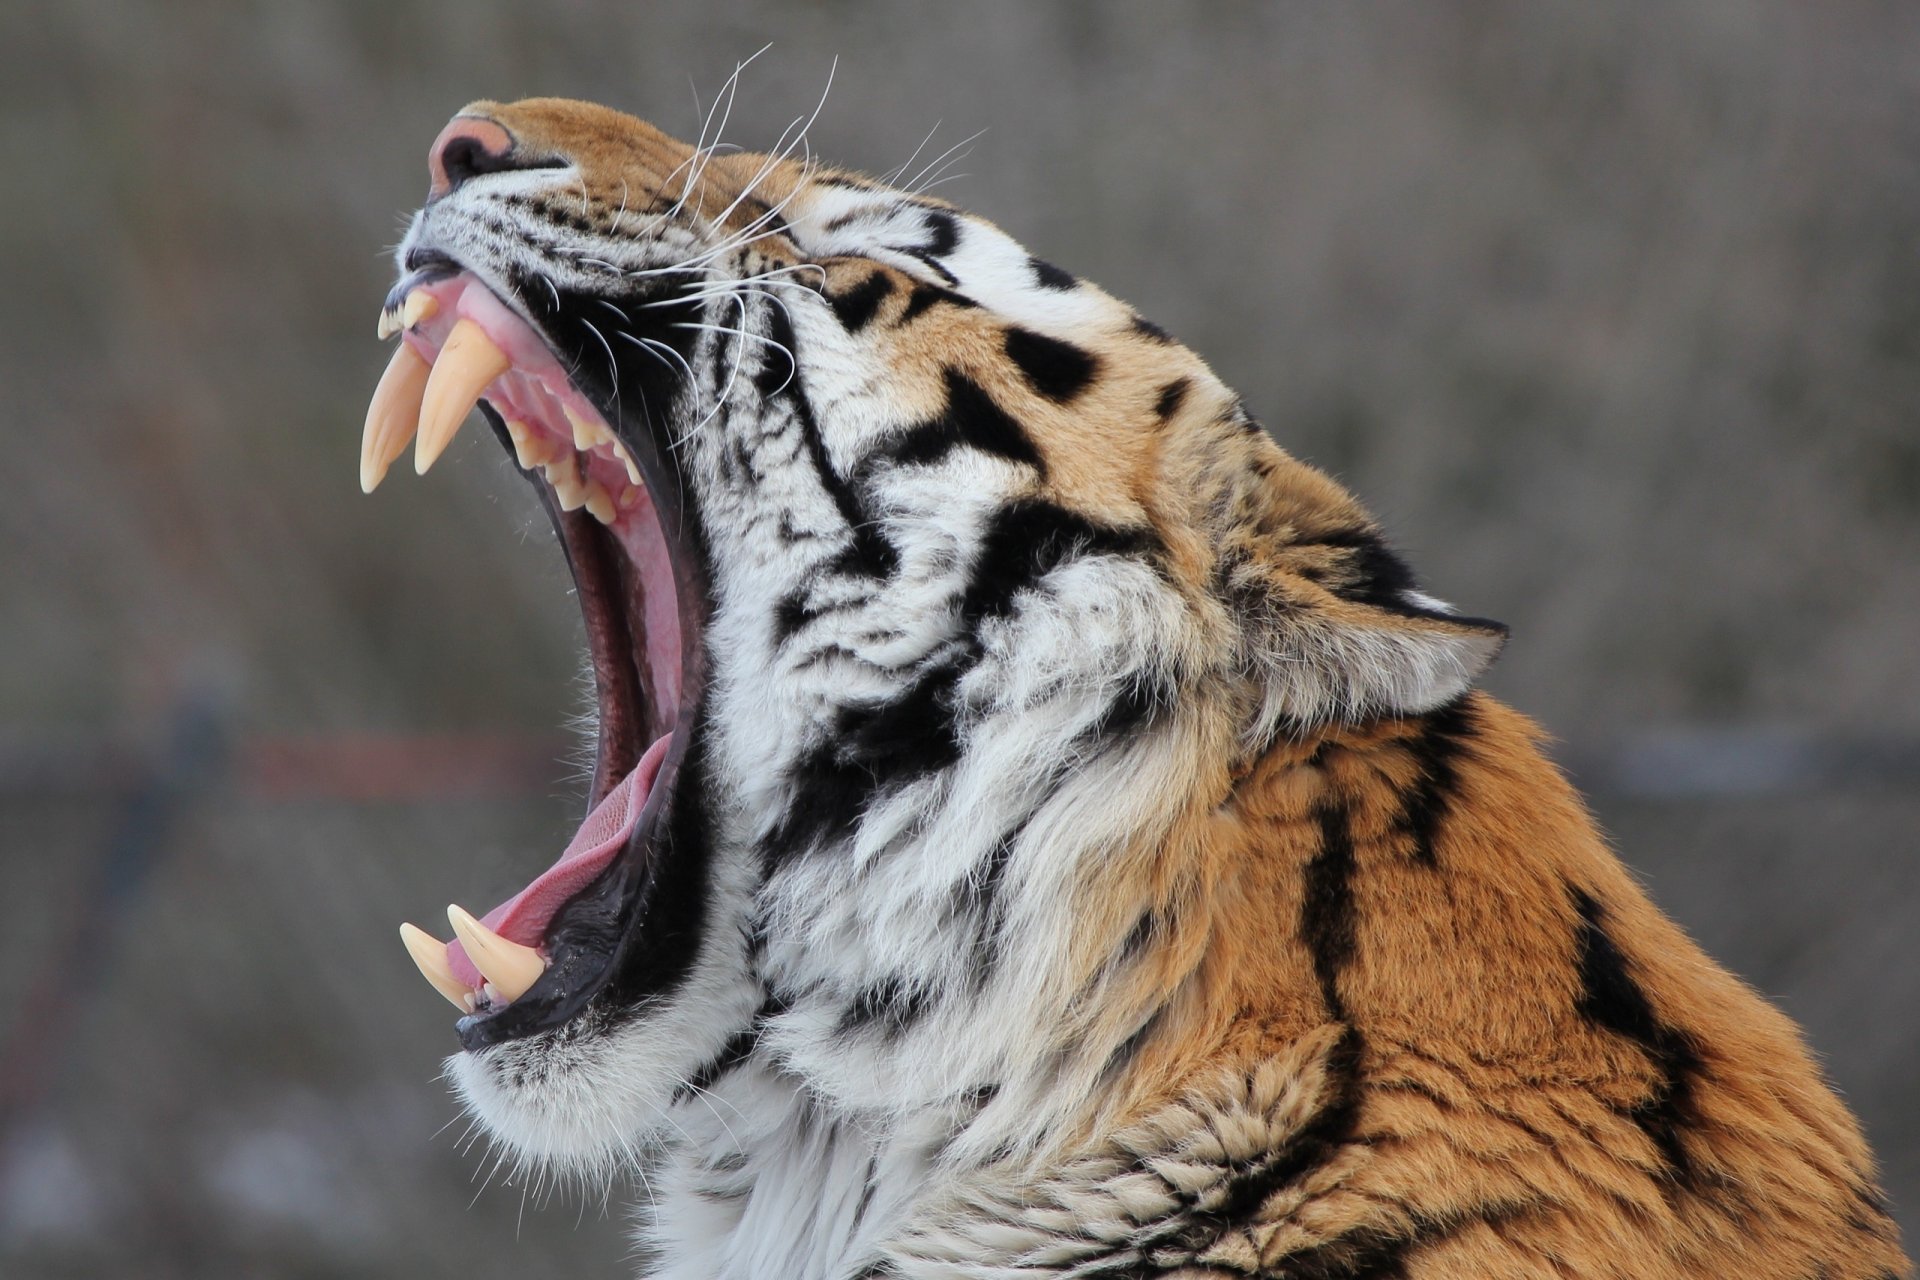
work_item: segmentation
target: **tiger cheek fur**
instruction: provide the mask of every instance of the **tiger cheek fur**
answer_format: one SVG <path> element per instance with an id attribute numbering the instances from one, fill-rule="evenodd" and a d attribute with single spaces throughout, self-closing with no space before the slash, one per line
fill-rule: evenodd
<path id="1" fill-rule="evenodd" d="M 546 966 L 524 994 L 483 989 L 451 1074 L 482 1125 L 522 1158 L 590 1174 L 644 1167 L 646 1263 L 657 1276 L 1597 1276 L 1894 1277 L 1905 1267 L 1862 1140 L 1783 1017 L 1714 965 L 1644 900 L 1519 716 L 1472 688 L 1506 634 L 1427 595 L 1349 493 L 1282 451 L 1198 357 L 1124 305 L 948 203 L 778 154 L 715 154 L 599 106 L 540 100 L 470 105 L 435 145 L 432 195 L 403 242 L 391 320 L 424 363 L 451 360 L 454 316 L 484 332 L 498 363 L 469 362 L 496 429 L 540 475 L 590 613 L 602 690 L 601 805 L 648 804 L 632 847 L 516 944 Z M 458 970 L 421 964 L 459 1004 Z M 391 449 L 369 419 L 375 483 Z"/>

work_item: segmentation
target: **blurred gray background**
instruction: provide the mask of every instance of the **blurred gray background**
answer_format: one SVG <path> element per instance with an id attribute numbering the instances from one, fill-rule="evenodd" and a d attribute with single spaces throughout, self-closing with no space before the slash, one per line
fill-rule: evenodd
<path id="1" fill-rule="evenodd" d="M 735 61 L 774 42 L 746 75 L 729 137 L 764 146 L 838 74 L 812 137 L 820 154 L 877 172 L 984 131 L 938 189 L 1132 302 L 1208 356 L 1289 449 L 1338 473 L 1374 506 L 1435 592 L 1514 627 L 1492 688 L 1547 724 L 1626 859 L 1703 944 L 1799 1018 L 1878 1146 L 1898 1209 L 1919 1222 L 1920 593 L 1920 7 L 1909 3 L 1426 4 L 674 2 L 233 4 L 66 1 L 0 5 L 0 382 L 10 420 L 0 542 L 0 1263 L 6 1276 L 618 1275 L 626 1249 L 618 1206 L 491 1181 L 435 1077 L 451 1012 L 414 974 L 392 931 L 403 917 L 436 926 L 448 899 L 485 908 L 554 855 L 578 810 L 564 721 L 578 705 L 579 627 L 558 554 L 497 447 L 472 431 L 426 482 L 400 472 L 371 500 L 355 488 L 358 425 L 385 354 L 372 332 L 402 214 L 425 194 L 425 146 L 467 99 L 554 93 L 608 100 L 687 136 Z"/>

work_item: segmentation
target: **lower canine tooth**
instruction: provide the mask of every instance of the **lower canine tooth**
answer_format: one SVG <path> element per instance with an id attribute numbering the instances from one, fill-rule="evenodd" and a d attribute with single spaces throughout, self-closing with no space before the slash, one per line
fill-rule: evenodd
<path id="1" fill-rule="evenodd" d="M 518 999 L 545 972 L 545 962 L 536 949 L 505 939 L 455 904 L 448 907 L 449 921 L 474 965 L 508 1003 Z"/>
<path id="2" fill-rule="evenodd" d="M 466 1012 L 472 1012 L 472 992 L 454 977 L 445 950 L 445 944 L 410 923 L 402 923 L 399 932 L 403 943 L 422 974 L 435 989 L 457 1007 Z"/>
<path id="3" fill-rule="evenodd" d="M 453 328 L 432 368 L 421 405 L 419 433 L 416 442 L 415 467 L 417 474 L 425 474 L 455 437 L 483 390 L 510 367 L 510 360 L 475 321 L 462 318 Z"/>

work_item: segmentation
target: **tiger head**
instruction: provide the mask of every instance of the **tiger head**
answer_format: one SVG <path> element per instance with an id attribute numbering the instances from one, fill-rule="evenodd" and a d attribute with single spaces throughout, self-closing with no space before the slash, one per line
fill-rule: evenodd
<path id="1" fill-rule="evenodd" d="M 599 704 L 589 814 L 559 860 L 479 921 L 458 912 L 450 945 L 411 930 L 408 943 L 429 979 L 462 1009 L 451 1078 L 487 1129 L 524 1158 L 582 1170 L 610 1166 L 661 1139 L 718 1073 L 748 1059 L 816 1105 L 938 1135 L 958 1113 L 1006 1117 L 968 1130 L 969 1141 L 1022 1143 L 1100 1090 L 1102 1066 L 1207 942 L 1162 934 L 1160 909 L 1189 891 L 1209 821 L 1266 752 L 1347 721 L 1430 710 L 1458 696 L 1498 653 L 1505 630 L 1428 597 L 1345 490 L 1280 449 L 1201 359 L 1124 304 L 949 203 L 797 158 L 792 143 L 767 154 L 720 154 L 608 109 L 556 99 L 465 107 L 432 144 L 430 194 L 405 235 L 381 328 L 401 341 L 368 415 L 361 480 L 369 491 L 411 442 L 424 473 L 476 403 L 551 515 L 584 611 Z"/>

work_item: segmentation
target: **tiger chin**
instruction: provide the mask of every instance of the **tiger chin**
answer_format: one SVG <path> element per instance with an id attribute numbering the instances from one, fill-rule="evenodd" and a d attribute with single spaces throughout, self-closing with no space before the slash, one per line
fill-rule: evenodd
<path id="1" fill-rule="evenodd" d="M 1652 908 L 1518 715 L 1472 687 L 1507 632 L 1428 596 L 1349 493 L 1283 451 L 1199 357 L 1134 311 L 949 203 L 799 158 L 683 143 L 617 111 L 562 99 L 465 107 L 431 145 L 429 198 L 406 234 L 379 328 L 399 343 L 368 414 L 360 471 L 369 492 L 407 451 L 426 473 L 475 407 L 545 505 L 576 584 L 595 671 L 599 729 L 587 815 L 556 861 L 482 918 L 452 909 L 453 940 L 402 930 L 421 972 L 460 1010 L 451 1079 L 486 1131 L 525 1162 L 592 1175 L 644 1171 L 643 1266 L 655 1277 L 1603 1277 L 1882 1278 L 1909 1274 L 1864 1141 L 1787 1022 Z"/>

